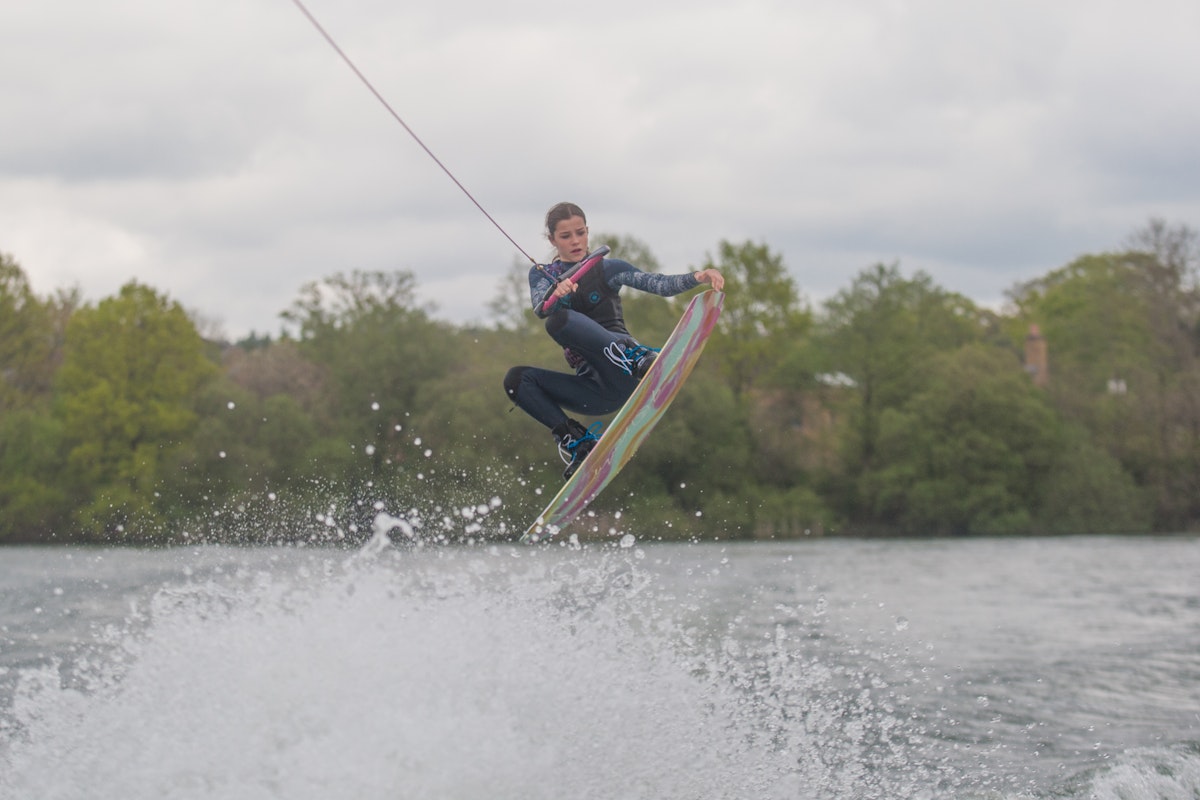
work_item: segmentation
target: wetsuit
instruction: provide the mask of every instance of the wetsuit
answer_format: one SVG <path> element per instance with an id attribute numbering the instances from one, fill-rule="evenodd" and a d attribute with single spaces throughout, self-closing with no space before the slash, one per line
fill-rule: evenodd
<path id="1" fill-rule="evenodd" d="M 605 258 L 582 277 L 577 290 L 561 299 L 546 314 L 541 311 L 542 303 L 558 277 L 576 265 L 557 261 L 545 267 L 546 274 L 534 266 L 529 272 L 530 294 L 535 314 L 544 318 L 547 332 L 563 349 L 568 362 L 576 371 L 572 374 L 527 366 L 514 367 L 505 375 L 504 388 L 509 398 L 531 416 L 552 430 L 568 421 L 563 409 L 596 417 L 620 409 L 636 387 L 638 380 L 605 355 L 606 348 L 637 345 L 625 326 L 619 292 L 623 286 L 667 297 L 676 295 L 701 285 L 691 273 L 675 275 L 647 273 L 620 259 Z"/>

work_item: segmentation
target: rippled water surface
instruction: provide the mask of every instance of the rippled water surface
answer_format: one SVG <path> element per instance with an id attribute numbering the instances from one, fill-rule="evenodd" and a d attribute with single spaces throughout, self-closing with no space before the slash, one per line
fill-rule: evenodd
<path id="1" fill-rule="evenodd" d="M 1079 798 L 1167 800 L 1200 798 L 1200 542 L 1193 538 L 1079 538 L 958 541 L 818 541 L 746 544 L 541 546 L 375 547 L 357 550 L 195 548 L 155 550 L 0 548 L 0 798 Z"/>

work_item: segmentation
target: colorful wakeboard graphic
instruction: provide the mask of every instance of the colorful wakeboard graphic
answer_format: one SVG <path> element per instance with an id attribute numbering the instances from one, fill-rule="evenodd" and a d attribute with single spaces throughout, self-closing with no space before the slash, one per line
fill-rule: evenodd
<path id="1" fill-rule="evenodd" d="M 523 543 L 535 542 L 556 534 L 577 517 L 633 457 L 640 445 L 663 415 L 697 362 L 707 340 L 721 312 L 724 296 L 720 291 L 708 290 L 693 298 L 652 366 L 629 398 L 604 431 L 599 441 L 578 470 L 520 538 Z"/>

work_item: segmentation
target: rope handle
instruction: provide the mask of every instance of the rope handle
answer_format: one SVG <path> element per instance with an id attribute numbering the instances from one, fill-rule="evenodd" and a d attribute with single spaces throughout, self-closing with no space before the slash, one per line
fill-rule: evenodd
<path id="1" fill-rule="evenodd" d="M 559 300 L 551 296 L 561 281 L 566 279 L 581 280 L 594 265 L 601 262 L 604 256 L 610 252 L 610 248 L 606 245 L 602 245 L 586 256 L 574 267 L 557 278 L 550 276 L 555 283 L 544 295 L 541 304 L 541 315 L 547 314 Z M 537 265 L 538 269 L 549 276 L 543 265 Z"/>

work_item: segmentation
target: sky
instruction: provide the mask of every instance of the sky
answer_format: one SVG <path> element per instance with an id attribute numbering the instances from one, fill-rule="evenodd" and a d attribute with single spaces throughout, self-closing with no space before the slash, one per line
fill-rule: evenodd
<path id="1" fill-rule="evenodd" d="M 277 334 L 304 284 L 351 270 L 410 270 L 434 315 L 459 324 L 489 321 L 488 305 L 516 264 L 551 256 L 542 228 L 546 209 L 562 199 L 581 204 L 593 231 L 638 237 L 668 273 L 696 269 L 725 241 L 762 243 L 781 256 L 805 299 L 816 307 L 877 262 L 928 273 L 939 286 L 997 308 L 1008 290 L 1085 254 L 1117 249 L 1152 217 L 1200 228 L 1200 5 L 1193 0 L 716 0 L 606 0 L 602 4 L 538 0 L 303 0 L 304 4 L 410 128 L 515 242 L 499 231 L 347 67 L 292 0 L 49 0 L 0 4 L 0 250 L 16 259 L 40 296 L 75 287 L 96 303 L 137 279 L 192 311 L 206 335 L 236 340 L 252 332 Z"/>

